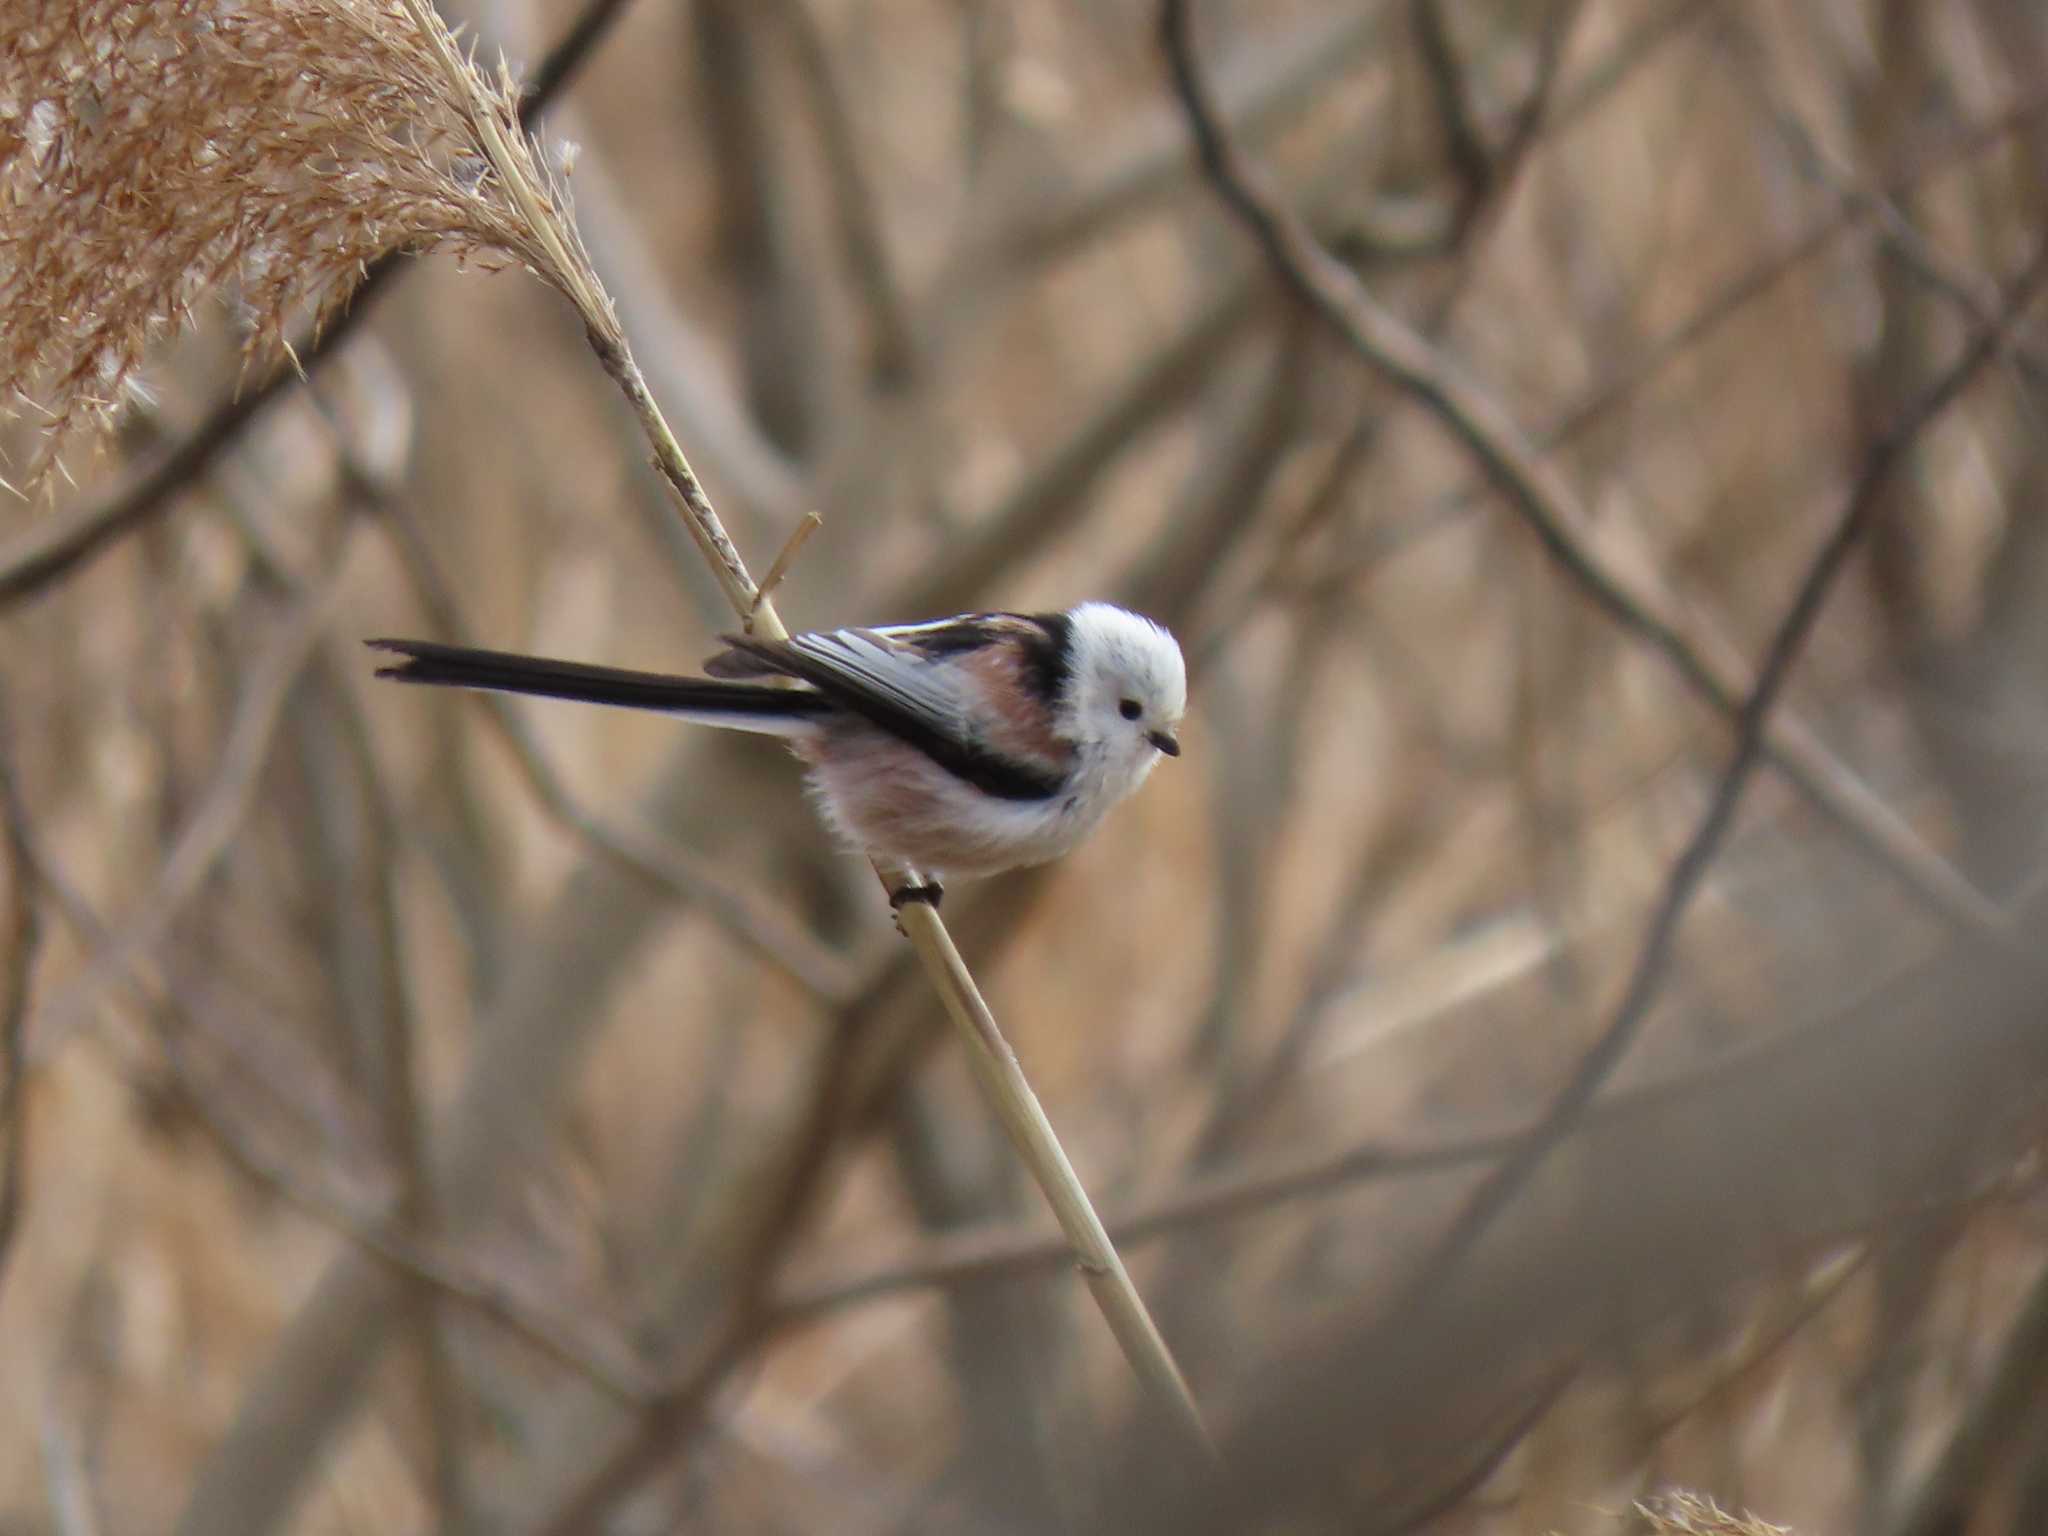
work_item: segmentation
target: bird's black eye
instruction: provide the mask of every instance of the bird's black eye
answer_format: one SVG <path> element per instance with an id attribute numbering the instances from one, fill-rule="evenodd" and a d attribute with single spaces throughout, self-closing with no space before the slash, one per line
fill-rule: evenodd
<path id="1" fill-rule="evenodd" d="M 1139 719 L 1143 712 L 1142 706 L 1139 701 L 1131 698 L 1123 698 L 1119 704 L 1119 713 L 1126 721 L 1135 721 Z"/>

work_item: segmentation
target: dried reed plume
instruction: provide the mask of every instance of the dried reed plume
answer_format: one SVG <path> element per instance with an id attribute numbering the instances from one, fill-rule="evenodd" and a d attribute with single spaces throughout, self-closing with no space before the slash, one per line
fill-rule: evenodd
<path id="1" fill-rule="evenodd" d="M 1669 1490 L 1636 1507 L 1653 1536 L 1791 1536 L 1789 1528 L 1768 1523 L 1748 1514 L 1736 1515 L 1723 1510 L 1710 1498 L 1686 1490 Z"/>
<path id="2" fill-rule="evenodd" d="M 149 342 L 187 323 L 210 290 L 235 298 L 250 357 L 275 356 L 295 321 L 321 322 L 340 309 L 370 261 L 392 250 L 438 251 L 522 264 L 565 286 L 555 231 L 569 228 L 558 183 L 541 171 L 515 116 L 516 95 L 504 73 L 465 92 L 451 86 L 452 42 L 430 8 L 395 0 L 19 0 L 0 46 L 0 410 L 40 418 L 44 429 L 24 479 L 37 481 L 75 428 L 105 425 L 123 395 L 134 392 Z M 530 185 L 510 188 L 489 148 L 509 149 Z M 535 196 L 557 229 L 535 230 Z"/>

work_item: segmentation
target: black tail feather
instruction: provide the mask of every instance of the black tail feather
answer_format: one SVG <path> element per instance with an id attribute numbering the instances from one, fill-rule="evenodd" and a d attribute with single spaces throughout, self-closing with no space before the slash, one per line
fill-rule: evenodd
<path id="1" fill-rule="evenodd" d="M 403 682 L 508 692 L 664 712 L 695 712 L 773 720 L 799 720 L 827 714 L 832 706 L 815 693 L 776 686 L 738 683 L 621 669 L 422 641 L 379 638 L 366 641 L 371 648 L 394 653 L 406 659 L 396 664 L 379 668 L 376 675 Z"/>

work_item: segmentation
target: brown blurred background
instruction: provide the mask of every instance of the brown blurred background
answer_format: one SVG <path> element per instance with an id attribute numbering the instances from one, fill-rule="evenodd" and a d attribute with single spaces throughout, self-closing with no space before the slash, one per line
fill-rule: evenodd
<path id="1" fill-rule="evenodd" d="M 397 633 L 687 671 L 731 623 L 567 307 L 528 277 L 418 263 L 335 354 L 134 529 L 4 610 L 5 754 L 28 846 L 9 868 L 23 1092 L 4 1146 L 20 1201 L 0 1270 L 0 1532 L 1628 1531 L 1631 1501 L 1676 1484 L 1815 1534 L 2048 1531 L 2048 1235 L 2040 1203 L 2048 533 L 2038 326 L 1911 442 L 1777 709 L 1810 771 L 1761 767 L 1684 920 L 1631 1049 L 1470 1244 L 1441 1235 L 1615 1017 L 1664 885 L 1731 759 L 1731 715 L 1587 593 L 1414 391 L 1392 385 L 1288 297 L 1196 167 L 1148 4 L 1039 0 L 636 0 L 543 123 L 571 142 L 578 223 L 676 432 L 757 574 L 812 507 L 825 517 L 777 596 L 792 627 L 1118 598 L 1172 625 L 1194 671 L 1186 754 L 1062 865 L 955 891 L 947 916 L 1111 1224 L 1230 1461 L 1227 1499 L 1161 1447 L 1115 1349 L 969 1080 L 863 866 L 826 845 L 779 750 L 626 714 L 378 686 L 360 638 Z M 2024 0 L 1243 0 L 1197 6 L 1202 56 L 1239 141 L 1328 247 L 1526 440 L 1576 509 L 1575 546 L 1746 679 L 1885 436 L 1982 328 L 2045 228 L 2048 15 Z M 235 392 L 232 316 L 217 309 L 164 358 L 112 450 L 7 533 L 91 503 Z M 486 49 L 532 62 L 575 16 L 557 1 L 451 9 Z"/>

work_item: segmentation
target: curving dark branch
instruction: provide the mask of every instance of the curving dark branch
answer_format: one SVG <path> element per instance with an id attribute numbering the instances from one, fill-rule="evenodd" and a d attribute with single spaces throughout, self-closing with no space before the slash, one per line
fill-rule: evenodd
<path id="1" fill-rule="evenodd" d="M 1187 0 L 1162 0 L 1161 39 L 1201 163 L 1223 201 L 1252 234 L 1284 289 L 1323 321 L 1342 343 L 1425 409 L 1471 457 L 1545 551 L 1613 621 L 1660 653 L 1699 696 L 1735 722 L 1751 685 L 1727 645 L 1688 631 L 1671 596 L 1658 583 L 1629 575 L 1600 553 L 1588 533 L 1590 516 L 1576 495 L 1503 408 L 1403 320 L 1384 307 L 1291 211 L 1231 138 L 1197 57 Z M 2005 918 L 1940 855 L 1920 841 L 1811 735 L 1786 720 L 1774 723 L 1759 748 L 1824 814 L 1961 933 L 1996 934 L 2006 930 Z"/>
<path id="2" fill-rule="evenodd" d="M 1615 1014 L 1517 1151 L 1483 1181 L 1419 1268 L 1396 1316 L 1424 1298 L 1473 1247 L 1579 1119 L 1629 1050 L 1659 995 L 1679 927 L 1719 851 L 1762 756 L 1767 723 L 1849 557 L 1870 532 L 1884 503 L 1883 493 L 1912 448 L 2006 349 L 2019 321 L 2048 278 L 2048 240 L 2042 241 L 1988 325 L 1978 331 L 1952 363 L 1873 444 L 1844 507 L 1809 566 L 1765 653 L 1756 681 L 1738 715 L 1735 749 L 1704 815 L 1669 872 Z"/>

